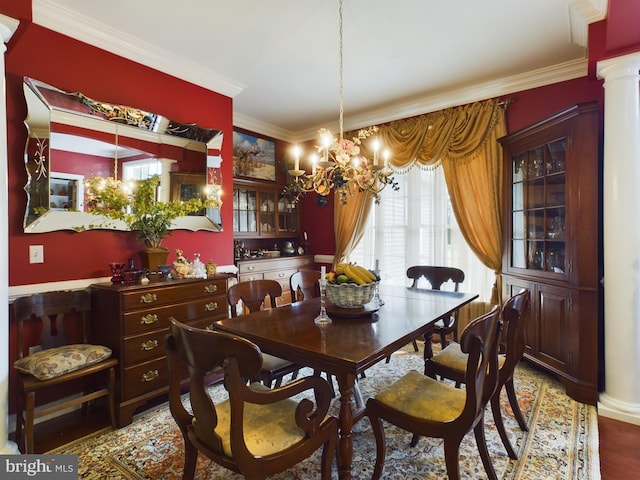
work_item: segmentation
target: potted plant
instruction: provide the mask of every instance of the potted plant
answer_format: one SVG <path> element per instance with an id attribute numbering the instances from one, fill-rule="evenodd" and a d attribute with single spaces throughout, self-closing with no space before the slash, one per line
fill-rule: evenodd
<path id="1" fill-rule="evenodd" d="M 144 268 L 153 269 L 158 265 L 165 264 L 169 250 L 161 246 L 163 239 L 171 233 L 170 226 L 176 218 L 194 213 L 205 209 L 219 206 L 218 200 L 213 197 L 207 197 L 203 199 L 195 198 L 184 201 L 164 202 L 157 200 L 157 188 L 161 177 L 156 175 L 144 180 L 132 182 L 123 182 L 110 177 L 93 177 L 87 180 L 85 187 L 86 201 L 88 212 L 124 222 L 128 229 L 137 232 L 139 240 L 146 246 L 139 254 Z M 104 224 L 92 225 L 91 228 L 104 228 L 108 226 Z"/>

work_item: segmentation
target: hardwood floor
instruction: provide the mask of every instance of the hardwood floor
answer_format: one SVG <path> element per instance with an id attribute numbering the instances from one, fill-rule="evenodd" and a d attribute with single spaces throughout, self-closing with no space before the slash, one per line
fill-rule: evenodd
<path id="1" fill-rule="evenodd" d="M 598 421 L 601 476 L 602 480 L 628 480 L 640 478 L 640 426 L 630 424 L 603 417 L 599 417 Z M 78 411 L 55 419 L 37 426 L 35 438 L 35 448 L 38 453 L 45 452 L 87 435 L 109 425 L 108 416 L 106 409 L 92 411 L 88 418 L 83 418 Z"/>
<path id="2" fill-rule="evenodd" d="M 599 416 L 598 420 L 600 461 L 601 475 L 602 480 L 640 479 L 640 426 L 631 424 Z"/>

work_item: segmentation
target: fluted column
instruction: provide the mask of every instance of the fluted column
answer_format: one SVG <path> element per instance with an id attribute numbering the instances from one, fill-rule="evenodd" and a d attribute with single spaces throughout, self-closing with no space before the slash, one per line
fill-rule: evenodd
<path id="1" fill-rule="evenodd" d="M 7 454 L 18 453 L 16 444 L 8 441 L 8 396 L 9 374 L 8 356 L 9 346 L 9 331 L 8 306 L 9 302 L 8 273 L 8 266 L 5 261 L 5 266 L 0 269 L 0 297 L 2 306 L 0 312 L 0 329 L 5 347 L 1 349 L 3 353 L 0 357 L 0 454 Z M 4 56 L 6 49 L 5 45 L 9 40 L 17 28 L 19 22 L 0 13 L 0 36 L 2 40 L 0 47 L 0 79 L 2 91 L 0 105 L 0 161 L 0 204 L 8 206 L 8 167 L 7 134 L 6 89 L 5 67 Z M 4 259 L 9 259 L 8 238 L 8 208 L 0 208 L 0 254 Z"/>
<path id="2" fill-rule="evenodd" d="M 604 80 L 605 101 L 604 110 L 603 227 L 604 231 L 604 326 L 605 390 L 600 394 L 598 408 L 600 415 L 640 425 L 640 94 L 640 52 L 599 61 L 596 74 Z"/>

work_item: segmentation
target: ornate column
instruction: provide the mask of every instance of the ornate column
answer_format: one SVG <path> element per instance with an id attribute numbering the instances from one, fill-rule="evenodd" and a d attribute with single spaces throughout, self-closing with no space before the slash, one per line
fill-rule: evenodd
<path id="1" fill-rule="evenodd" d="M 605 390 L 599 396 L 598 411 L 600 415 L 640 425 L 640 187 L 640 56 L 639 52 L 597 62 L 597 75 L 604 80 L 605 98 L 604 113 L 603 230 L 605 283 L 604 288 L 604 324 Z"/>
<path id="2" fill-rule="evenodd" d="M 9 367 L 8 363 L 9 337 L 8 301 L 9 297 L 8 280 L 8 266 L 0 269 L 0 302 L 2 306 L 0 313 L 0 332 L 3 332 L 4 344 L 3 353 L 0 357 L 0 454 L 6 454 L 19 453 L 16 444 L 8 441 L 8 401 Z M 18 27 L 19 22 L 12 18 L 0 14 L 0 36 L 2 40 L 0 60 L 0 79 L 2 92 L 0 106 L 0 145 L 4 146 L 0 150 L 0 204 L 8 205 L 8 165 L 7 138 L 6 85 L 4 55 L 6 51 L 5 45 Z M 8 208 L 0 208 L 0 254 L 5 258 L 9 258 L 8 240 Z"/>

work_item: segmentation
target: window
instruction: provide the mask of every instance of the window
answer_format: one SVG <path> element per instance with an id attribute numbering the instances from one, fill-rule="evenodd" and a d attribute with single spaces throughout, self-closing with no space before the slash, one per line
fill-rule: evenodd
<path id="1" fill-rule="evenodd" d="M 372 269 L 378 259 L 383 284 L 409 285 L 406 275 L 407 268 L 413 265 L 426 264 L 458 267 L 465 272 L 465 281 L 461 286 L 461 290 L 480 293 L 479 300 L 489 302 L 495 277 L 494 273 L 480 262 L 467 245 L 458 228 L 447 191 L 442 168 L 426 171 L 413 168 L 409 173 L 394 176 L 401 190 L 395 191 L 389 188 L 382 191 L 380 204 L 374 205 L 362 240 L 350 256 L 349 260 Z"/>

